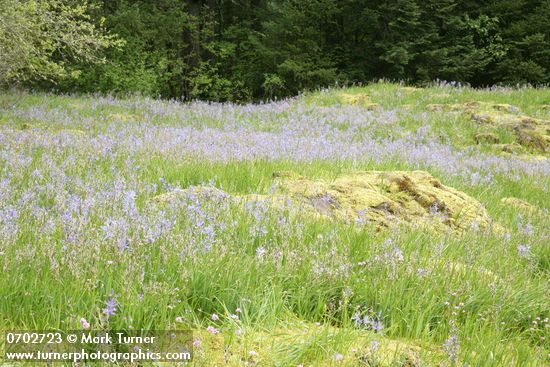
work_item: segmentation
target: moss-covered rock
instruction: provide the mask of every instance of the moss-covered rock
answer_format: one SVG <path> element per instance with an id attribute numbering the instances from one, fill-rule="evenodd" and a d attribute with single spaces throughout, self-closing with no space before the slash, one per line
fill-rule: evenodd
<path id="1" fill-rule="evenodd" d="M 542 155 L 526 154 L 522 154 L 517 157 L 523 160 L 533 162 L 533 161 L 544 162 L 548 161 L 550 158 L 546 156 Z"/>
<path id="2" fill-rule="evenodd" d="M 422 366 L 425 362 L 420 355 L 425 352 L 422 348 L 411 342 L 397 340 L 383 339 L 381 341 L 377 341 L 374 349 L 371 342 L 367 347 L 363 347 L 358 354 L 357 358 L 361 363 L 361 365 L 386 367 L 395 366 L 418 367 Z M 438 355 L 439 359 L 443 360 L 442 356 Z M 437 353 L 432 352 L 435 356 Z"/>
<path id="3" fill-rule="evenodd" d="M 488 143 L 489 144 L 498 144 L 500 141 L 499 137 L 496 134 L 492 133 L 476 133 L 474 136 L 474 141 L 478 144 Z"/>
<path id="4" fill-rule="evenodd" d="M 550 135 L 547 135 L 529 127 L 517 126 L 514 129 L 517 139 L 518 143 L 523 146 L 540 150 L 546 151 L 550 144 Z"/>
<path id="5" fill-rule="evenodd" d="M 332 181 L 316 180 L 290 175 L 279 177 L 277 191 L 311 207 L 318 213 L 324 216 L 348 221 L 365 222 L 372 222 L 380 226 L 387 227 L 395 223 L 409 223 L 413 225 L 426 225 L 438 229 L 466 230 L 473 227 L 488 228 L 491 224 L 491 219 L 482 205 L 476 200 L 464 193 L 444 185 L 436 178 L 424 171 L 369 171 L 342 175 Z"/>
<path id="6" fill-rule="evenodd" d="M 71 129 L 62 129 L 58 131 L 58 133 L 65 134 L 73 135 L 75 136 L 82 137 L 86 136 L 86 132 L 82 130 L 78 129 L 74 129 L 70 128 Z"/>
<path id="7" fill-rule="evenodd" d="M 545 162 L 549 160 L 549 158 L 543 155 L 533 154 L 517 154 L 517 152 L 511 153 L 505 152 L 503 151 L 502 155 L 506 156 L 511 157 L 513 156 L 514 158 L 529 162 Z"/>
<path id="8" fill-rule="evenodd" d="M 527 148 L 544 152 L 550 150 L 550 121 L 521 114 L 518 108 L 512 105 L 472 101 L 460 104 L 437 104 L 427 106 L 428 110 L 435 111 L 446 111 L 464 114 L 476 122 L 483 126 L 484 129 L 490 128 L 495 129 L 505 129 L 513 132 L 518 143 Z"/>
<path id="9" fill-rule="evenodd" d="M 214 187 L 206 186 L 192 186 L 185 189 L 177 188 L 165 193 L 153 197 L 152 202 L 154 205 L 164 206 L 174 202 L 185 200 L 189 198 L 196 198 L 209 200 L 216 199 L 223 199 L 231 197 L 227 193 L 221 190 Z"/>
<path id="10" fill-rule="evenodd" d="M 493 104 L 492 106 L 494 110 L 510 113 L 514 113 L 518 111 L 518 108 L 512 105 L 508 104 Z"/>
<path id="11" fill-rule="evenodd" d="M 437 112 L 444 111 L 447 105 L 443 104 L 428 104 L 426 107 L 428 111 Z"/>
<path id="12" fill-rule="evenodd" d="M 523 150 L 522 146 L 516 143 L 511 143 L 509 144 L 496 144 L 494 145 L 495 147 L 503 152 L 513 154 L 517 154 L 523 152 Z"/>
<path id="13" fill-rule="evenodd" d="M 116 121 L 120 121 L 124 122 L 133 121 L 138 119 L 138 116 L 134 114 L 124 113 L 111 113 L 113 114 L 109 114 L 108 117 L 111 120 Z"/>
<path id="14" fill-rule="evenodd" d="M 198 365 L 213 366 L 269 366 L 273 365 L 290 366 L 304 365 L 311 366 L 376 366 L 380 367 L 401 366 L 447 366 L 447 357 L 440 346 L 407 339 L 391 339 L 382 335 L 363 330 L 345 330 L 330 326 L 315 325 L 304 322 L 297 322 L 290 325 L 267 331 L 244 330 L 246 338 L 227 335 L 227 333 L 211 334 L 202 330 L 193 330 L 193 336 L 195 341 L 194 358 Z M 326 342 L 334 339 L 345 340 L 347 344 L 340 349 L 327 348 Z M 317 351 L 317 353 L 297 354 L 288 352 L 298 350 Z"/>
<path id="15" fill-rule="evenodd" d="M 512 207 L 520 210 L 525 212 L 536 213 L 540 212 L 540 209 L 538 207 L 518 198 L 512 197 L 506 197 L 501 199 L 501 204 L 502 204 L 508 207 Z"/>
<path id="16" fill-rule="evenodd" d="M 369 110 L 375 111 L 381 109 L 381 106 L 377 103 L 372 102 L 369 96 L 365 94 L 350 94 L 344 93 L 340 95 L 341 99 L 344 104 L 358 105 Z"/>
<path id="17" fill-rule="evenodd" d="M 492 225 L 492 221 L 482 204 L 465 193 L 444 185 L 436 178 L 424 171 L 367 171 L 342 175 L 333 180 L 310 179 L 291 172 L 281 172 L 274 175 L 276 186 L 275 191 L 270 195 L 251 194 L 247 195 L 231 195 L 232 200 L 248 203 L 253 202 L 266 202 L 274 208 L 293 208 L 313 217 L 361 224 L 370 223 L 380 227 L 389 227 L 393 225 L 406 224 L 419 227 L 426 226 L 439 231 L 455 230 L 460 231 L 471 229 L 489 229 Z M 192 187 L 187 189 L 177 189 L 154 198 L 152 202 L 162 205 L 191 196 L 207 199 L 229 198 L 228 194 L 218 189 L 209 187 Z"/>

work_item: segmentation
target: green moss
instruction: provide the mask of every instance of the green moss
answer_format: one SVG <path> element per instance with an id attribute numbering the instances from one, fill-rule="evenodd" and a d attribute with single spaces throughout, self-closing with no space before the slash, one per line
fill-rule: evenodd
<path id="1" fill-rule="evenodd" d="M 479 132 L 474 137 L 475 143 L 485 142 L 494 143 L 498 143 L 500 140 L 497 135 L 500 130 L 507 130 L 513 133 L 518 144 L 519 144 L 530 150 L 546 152 L 550 147 L 550 121 L 521 114 L 518 108 L 509 104 L 471 101 L 460 104 L 431 104 L 427 106 L 429 111 L 445 111 L 454 112 L 466 115 L 473 121 L 479 124 L 479 128 L 485 130 L 492 130 L 495 132 Z"/>
<path id="2" fill-rule="evenodd" d="M 266 201 L 278 208 L 285 207 L 288 198 L 295 207 L 314 216 L 348 222 L 371 222 L 376 225 L 382 227 L 405 223 L 429 227 L 435 230 L 444 231 L 451 229 L 457 231 L 470 230 L 474 225 L 485 230 L 490 227 L 492 221 L 485 209 L 478 201 L 464 193 L 444 185 L 429 173 L 422 171 L 367 171 L 340 175 L 333 180 L 309 179 L 293 172 L 280 172 L 275 175 L 276 189 L 272 195 L 233 195 L 233 198 L 246 202 L 255 201 Z M 154 202 L 164 205 L 175 200 L 180 200 L 190 195 L 202 197 L 227 196 L 223 191 L 213 188 L 199 186 L 186 189 L 179 189 L 154 197 Z"/>
<path id="3" fill-rule="evenodd" d="M 474 139 L 477 144 L 487 143 L 492 144 L 497 144 L 501 141 L 500 140 L 499 136 L 493 133 L 479 133 L 475 134 Z"/>

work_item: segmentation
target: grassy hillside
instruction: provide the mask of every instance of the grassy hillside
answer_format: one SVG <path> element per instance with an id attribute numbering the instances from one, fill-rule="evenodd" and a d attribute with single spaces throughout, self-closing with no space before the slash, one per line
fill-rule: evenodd
<path id="1" fill-rule="evenodd" d="M 280 102 L 258 105 L 207 104 L 200 102 L 185 104 L 141 98 L 78 97 L 46 95 L 0 96 L 0 329 L 80 329 L 82 317 L 95 329 L 193 329 L 195 340 L 194 365 L 323 366 L 544 366 L 550 364 L 550 140 L 544 140 L 550 133 L 550 89 L 510 89 L 476 90 L 441 85 L 426 90 L 390 84 L 376 84 L 363 88 L 323 91 Z M 262 200 L 236 201 L 234 196 L 252 194 L 269 195 L 274 189 L 273 172 L 290 171 L 313 180 L 332 181 L 341 174 L 373 170 L 426 170 L 447 186 L 460 190 L 481 202 L 500 230 L 472 228 L 459 233 L 405 225 L 381 227 L 376 224 L 305 216 L 292 209 L 278 210 Z M 220 196 L 190 195 L 158 206 L 159 196 L 192 186 L 207 186 L 224 190 Z M 116 304 L 115 312 L 105 312 L 107 302 Z"/>

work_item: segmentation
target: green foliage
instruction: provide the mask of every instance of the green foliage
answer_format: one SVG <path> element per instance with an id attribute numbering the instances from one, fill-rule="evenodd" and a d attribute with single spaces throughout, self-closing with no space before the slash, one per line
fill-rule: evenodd
<path id="1" fill-rule="evenodd" d="M 520 83 L 545 84 L 550 82 L 550 27 L 548 27 L 548 19 L 550 19 L 550 3 L 546 1 L 535 1 L 523 0 L 511 2 L 502 1 L 494 5 L 487 10 L 500 19 L 498 30 L 505 46 L 508 50 L 506 57 L 500 59 L 493 70 L 489 70 L 493 82 L 502 82 L 511 84 Z"/>
<path id="2" fill-rule="evenodd" d="M 239 102 L 283 97 L 336 84 L 362 83 L 381 78 L 424 84 L 436 79 L 469 83 L 475 86 L 524 83 L 541 84 L 550 83 L 550 2 L 540 0 L 499 0 L 491 3 L 450 0 L 396 0 L 367 2 L 356 0 L 257 0 L 253 1 L 217 0 L 158 0 L 116 1 L 94 0 L 89 4 L 80 0 L 5 0 L 0 6 L 0 50 L 3 61 L 0 66 L 4 81 L 24 81 L 33 88 L 51 88 L 52 84 L 43 81 L 55 81 L 59 91 L 99 92 L 120 94 L 135 93 L 187 100 L 198 99 Z M 107 35 L 118 35 L 124 45 Z"/>
<path id="3" fill-rule="evenodd" d="M 102 28 L 103 18 L 97 19 L 99 26 L 94 23 L 89 14 L 90 6 L 85 2 L 81 3 L 58 0 L 41 1 L 33 0 L 5 0 L 0 3 L 0 84 L 15 84 L 26 82 L 54 81 L 68 77 L 78 77 L 79 71 L 68 66 L 73 62 L 90 63 L 99 63 L 103 61 L 100 51 L 112 46 L 118 46 L 123 43 L 113 36 L 105 33 Z"/>
<path id="4" fill-rule="evenodd" d="M 264 81 L 262 87 L 265 91 L 266 95 L 268 99 L 272 99 L 277 96 L 281 95 L 285 89 L 284 82 L 281 77 L 276 74 L 265 73 L 264 76 Z"/>

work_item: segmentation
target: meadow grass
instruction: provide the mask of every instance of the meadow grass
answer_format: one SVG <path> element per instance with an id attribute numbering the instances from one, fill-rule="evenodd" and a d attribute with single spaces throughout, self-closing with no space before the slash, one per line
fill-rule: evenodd
<path id="1" fill-rule="evenodd" d="M 188 104 L 137 97 L 127 98 L 26 95 L 12 106 L 9 95 L 1 95 L 0 161 L 0 329 L 80 329 L 83 317 L 96 329 L 193 330 L 195 341 L 193 365 L 328 366 L 544 366 L 550 364 L 550 164 L 548 152 L 526 150 L 525 157 L 506 155 L 490 144 L 475 145 L 473 137 L 479 126 L 465 116 L 427 111 L 427 104 L 478 101 L 512 104 L 531 116 L 550 119 L 549 112 L 540 106 L 550 103 L 550 90 L 533 88 L 480 90 L 442 85 L 424 89 L 404 88 L 398 84 L 381 83 L 358 88 L 324 90 L 280 102 L 244 106 L 195 102 Z M 192 196 L 158 207 L 153 198 L 176 189 L 199 185 L 217 187 L 230 194 L 270 193 L 274 172 L 293 171 L 308 177 L 330 180 L 345 172 L 372 170 L 410 170 L 425 169 L 445 183 L 476 198 L 508 233 L 474 230 L 462 234 L 437 232 L 405 225 L 389 229 L 306 217 L 290 209 L 276 210 L 259 201 L 243 205 L 225 196 L 206 199 Z M 342 94 L 366 94 L 382 108 L 377 112 L 343 102 Z M 503 197 L 519 197 L 540 209 L 525 212 L 500 202 Z M 114 314 L 106 314 L 105 307 L 110 298 L 118 304 Z M 508 131 L 497 131 L 503 142 L 513 142 L 514 136 Z"/>

